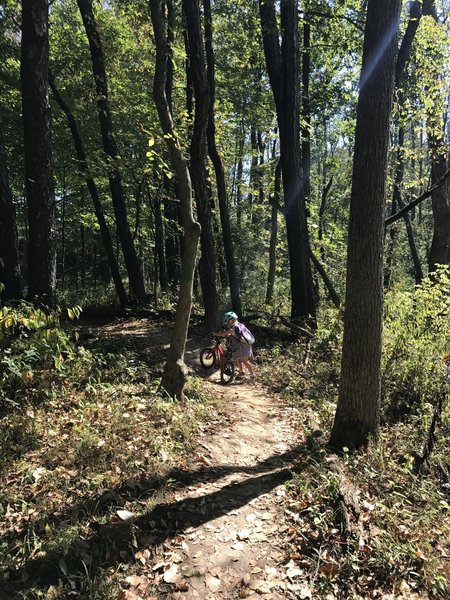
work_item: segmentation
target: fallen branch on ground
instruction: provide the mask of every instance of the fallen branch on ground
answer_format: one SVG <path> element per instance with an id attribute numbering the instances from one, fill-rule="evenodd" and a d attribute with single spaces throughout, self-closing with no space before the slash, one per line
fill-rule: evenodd
<path id="1" fill-rule="evenodd" d="M 314 337 L 314 336 L 311 332 L 304 328 L 288 320 L 287 318 L 280 316 L 280 319 L 283 324 L 289 328 L 303 336 L 304 336 L 310 339 Z"/>

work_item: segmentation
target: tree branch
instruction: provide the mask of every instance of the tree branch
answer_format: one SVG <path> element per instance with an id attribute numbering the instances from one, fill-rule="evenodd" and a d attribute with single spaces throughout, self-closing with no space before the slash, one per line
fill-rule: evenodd
<path id="1" fill-rule="evenodd" d="M 339 294 L 336 291 L 334 287 L 323 266 L 310 248 L 310 256 L 313 263 L 316 269 L 320 275 L 327 289 L 331 299 L 334 305 L 339 309 L 341 302 Z"/>
<path id="2" fill-rule="evenodd" d="M 314 336 L 311 332 L 304 328 L 290 321 L 286 318 L 280 315 L 280 319 L 283 324 L 295 332 L 309 339 L 312 339 Z"/>
<path id="3" fill-rule="evenodd" d="M 433 186 L 428 190 L 422 194 L 417 198 L 406 205 L 406 206 L 396 213 L 385 219 L 385 227 L 392 224 L 404 216 L 408 212 L 427 198 L 433 194 L 435 190 L 441 187 L 446 181 L 450 175 L 450 169 L 447 170 L 439 181 Z"/>

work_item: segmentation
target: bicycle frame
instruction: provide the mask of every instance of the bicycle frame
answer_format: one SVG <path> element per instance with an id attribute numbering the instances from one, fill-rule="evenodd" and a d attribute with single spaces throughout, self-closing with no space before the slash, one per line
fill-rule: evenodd
<path id="1" fill-rule="evenodd" d="M 200 354 L 200 363 L 206 368 L 215 366 L 220 368 L 221 380 L 224 384 L 230 383 L 234 375 L 234 365 L 231 359 L 231 350 L 228 343 L 228 339 L 224 339 L 219 336 L 214 336 L 212 344 L 209 348 L 204 348 Z"/>

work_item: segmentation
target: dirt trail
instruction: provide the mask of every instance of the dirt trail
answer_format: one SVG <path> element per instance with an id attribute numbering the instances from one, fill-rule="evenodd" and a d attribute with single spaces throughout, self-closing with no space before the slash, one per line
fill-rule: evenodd
<path id="1" fill-rule="evenodd" d="M 296 411 L 283 406 L 277 397 L 267 394 L 262 386 L 243 383 L 221 386 L 217 372 L 208 379 L 216 394 L 220 394 L 225 415 L 222 424 L 203 428 L 192 469 L 202 471 L 202 477 L 175 495 L 176 511 L 169 517 L 176 520 L 178 534 L 165 544 L 159 556 L 159 598 L 168 598 L 173 600 L 254 598 L 280 599 L 297 597 L 302 588 L 295 583 L 296 570 L 291 562 L 286 564 L 284 551 L 279 545 L 287 528 L 283 523 L 285 492 L 284 483 L 291 478 L 290 466 L 295 455 L 295 439 L 290 424 L 299 419 Z M 198 347 L 187 352 L 187 361 L 197 368 Z"/>
<path id="2" fill-rule="evenodd" d="M 190 368 L 205 377 L 221 400 L 220 422 L 204 423 L 185 483 L 169 497 L 165 497 L 157 518 L 150 523 L 155 533 L 155 542 L 162 540 L 155 554 L 138 553 L 144 577 L 152 573 L 156 599 L 185 600 L 197 599 L 206 600 L 248 598 L 261 598 L 277 600 L 310 597 L 310 591 L 295 582 L 300 573 L 291 560 L 286 562 L 286 552 L 282 547 L 288 527 L 284 524 L 285 496 L 285 483 L 292 477 L 291 468 L 296 455 L 295 445 L 300 442 L 293 432 L 300 415 L 295 409 L 287 407 L 273 394 L 268 394 L 261 384 L 235 383 L 222 387 L 218 372 L 211 374 L 203 372 L 198 360 L 200 350 L 208 340 L 193 336 L 188 339 L 185 359 Z M 143 322 L 134 322 L 131 327 L 135 345 L 142 338 L 149 356 L 164 355 L 169 343 L 166 333 Z M 131 332 L 122 326 L 110 329 L 109 334 L 129 336 Z M 139 576 L 134 597 L 139 597 Z"/>

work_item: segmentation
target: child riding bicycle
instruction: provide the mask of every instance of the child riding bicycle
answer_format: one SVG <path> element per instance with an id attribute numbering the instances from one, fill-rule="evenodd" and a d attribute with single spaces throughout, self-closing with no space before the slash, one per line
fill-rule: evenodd
<path id="1" fill-rule="evenodd" d="M 244 376 L 244 367 L 246 368 L 252 380 L 255 381 L 255 375 L 253 367 L 250 361 L 253 356 L 252 345 L 254 339 L 250 332 L 243 324 L 239 323 L 237 314 L 231 311 L 225 313 L 222 320 L 223 330 L 215 333 L 213 335 L 229 338 L 230 345 L 232 352 L 232 360 L 238 365 L 239 373 L 236 379 L 242 379 Z"/>

